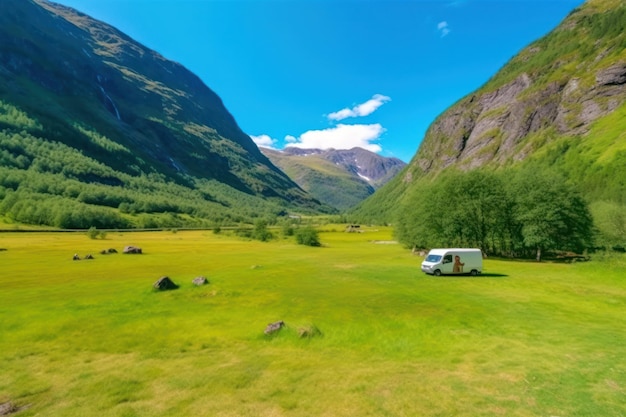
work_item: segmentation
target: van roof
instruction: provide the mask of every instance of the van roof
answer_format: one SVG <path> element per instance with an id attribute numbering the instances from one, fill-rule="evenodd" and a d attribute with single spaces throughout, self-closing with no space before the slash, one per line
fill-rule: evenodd
<path id="1" fill-rule="evenodd" d="M 443 254 L 449 252 L 464 252 L 468 253 L 473 252 L 481 252 L 481 249 L 475 248 L 434 248 L 436 249 L 431 249 L 429 253 L 432 254 Z"/>

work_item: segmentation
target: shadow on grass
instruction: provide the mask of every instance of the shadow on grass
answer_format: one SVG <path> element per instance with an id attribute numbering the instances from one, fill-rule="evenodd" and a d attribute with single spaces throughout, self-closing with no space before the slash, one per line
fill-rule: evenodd
<path id="1" fill-rule="evenodd" d="M 504 278 L 510 275 L 495 273 L 483 273 L 474 276 L 467 274 L 463 274 L 461 275 L 457 274 L 443 275 L 439 276 L 429 275 L 430 277 L 435 278 L 443 279 L 450 278 L 460 278 L 469 279 L 492 278 Z"/>

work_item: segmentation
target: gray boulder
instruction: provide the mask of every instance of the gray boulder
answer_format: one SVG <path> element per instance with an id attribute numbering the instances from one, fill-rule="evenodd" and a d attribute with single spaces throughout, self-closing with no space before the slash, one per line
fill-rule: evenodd
<path id="1" fill-rule="evenodd" d="M 268 324 L 264 332 L 267 335 L 269 335 L 277 332 L 282 328 L 286 325 L 285 324 L 283 320 L 277 322 Z"/>
<path id="2" fill-rule="evenodd" d="M 138 247 L 134 246 L 126 246 L 125 248 L 124 246 L 123 253 L 126 254 L 142 254 L 142 249 Z"/>
<path id="3" fill-rule="evenodd" d="M 206 277 L 202 276 L 197 276 L 199 277 L 194 278 L 192 282 L 194 285 L 199 286 L 206 285 L 209 283 Z"/>
<path id="4" fill-rule="evenodd" d="M 174 283 L 169 277 L 165 276 L 163 276 L 153 284 L 154 289 L 159 291 L 163 291 L 172 290 L 179 288 L 179 286 Z"/>

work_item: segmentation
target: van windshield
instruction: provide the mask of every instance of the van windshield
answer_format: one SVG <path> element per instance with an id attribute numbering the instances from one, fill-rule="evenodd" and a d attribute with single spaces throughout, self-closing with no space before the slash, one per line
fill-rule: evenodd
<path id="1" fill-rule="evenodd" d="M 434 262 L 432 263 L 438 262 L 441 260 L 442 256 L 440 255 L 428 255 L 426 259 L 427 262 Z"/>

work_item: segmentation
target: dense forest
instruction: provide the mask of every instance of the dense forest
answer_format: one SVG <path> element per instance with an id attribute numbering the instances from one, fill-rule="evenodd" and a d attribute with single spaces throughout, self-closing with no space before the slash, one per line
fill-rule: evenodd
<path id="1" fill-rule="evenodd" d="M 13 106 L 0 102 L 0 188 L 0 214 L 17 223 L 52 226 L 62 228 L 99 228 L 212 227 L 216 225 L 233 225 L 242 222 L 252 223 L 257 218 L 274 218 L 288 214 L 279 203 L 268 201 L 261 203 L 257 197 L 240 191 L 214 180 L 189 177 L 175 182 L 156 172 L 145 172 L 137 168 L 137 175 L 118 171 L 87 156 L 79 150 L 58 142 L 44 139 L 37 134 L 42 133 L 40 124 Z M 125 148 L 101 135 L 83 129 L 85 135 L 105 152 L 128 152 Z"/>
<path id="2" fill-rule="evenodd" d="M 488 254 L 518 257 L 535 256 L 539 261 L 543 253 L 556 250 L 580 253 L 594 247 L 594 230 L 592 216 L 583 197 L 556 172 L 549 173 L 530 169 L 510 171 L 505 174 L 479 170 L 466 173 L 451 171 L 406 199 L 395 229 L 397 238 L 407 246 L 418 248 L 447 247 L 478 247 Z"/>

